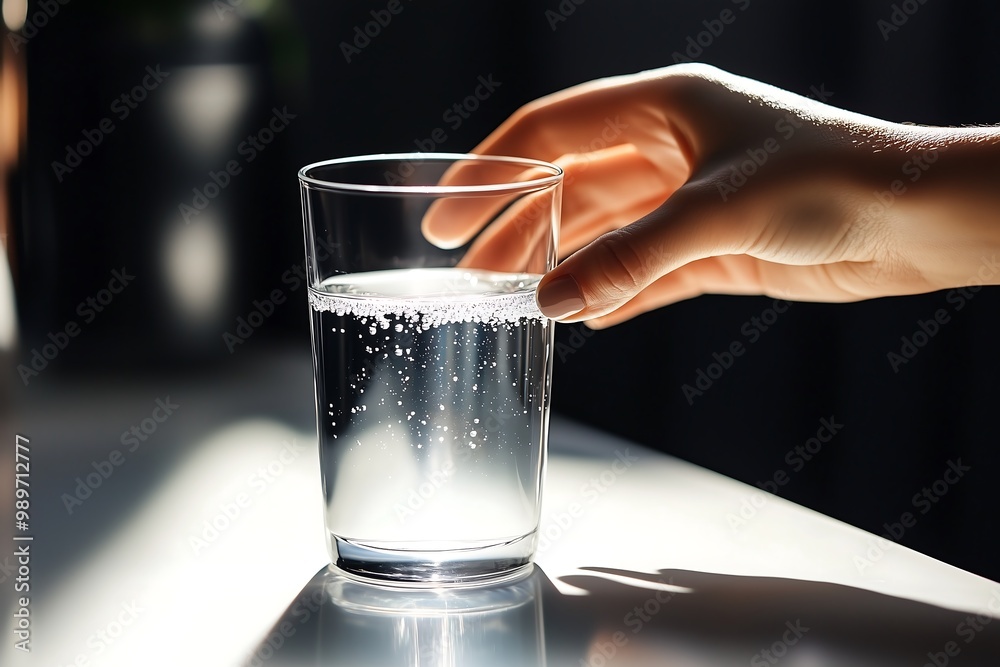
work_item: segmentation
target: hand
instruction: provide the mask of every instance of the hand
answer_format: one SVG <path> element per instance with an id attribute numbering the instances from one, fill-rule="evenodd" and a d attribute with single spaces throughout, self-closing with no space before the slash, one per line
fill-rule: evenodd
<path id="1" fill-rule="evenodd" d="M 1000 134 L 990 128 L 948 129 L 896 124 L 851 113 L 704 65 L 679 65 L 639 74 L 594 81 L 542 98 L 520 109 L 473 151 L 477 153 L 523 156 L 555 162 L 565 170 L 560 256 L 571 255 L 539 283 L 538 302 L 545 315 L 564 321 L 587 320 L 592 327 L 610 326 L 660 306 L 706 293 L 753 294 L 812 301 L 850 301 L 880 296 L 920 293 L 980 280 L 1000 283 L 1000 274 L 983 279 L 982 262 L 1000 247 L 997 183 Z M 428 216 L 424 233 L 441 245 L 457 246 L 472 237 L 490 218 L 473 216 Z M 494 234 L 496 242 L 510 243 L 510 234 Z"/>

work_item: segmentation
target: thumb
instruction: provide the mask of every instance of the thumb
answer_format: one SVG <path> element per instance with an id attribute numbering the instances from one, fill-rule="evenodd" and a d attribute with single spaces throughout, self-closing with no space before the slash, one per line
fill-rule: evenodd
<path id="1" fill-rule="evenodd" d="M 624 304 L 660 277 L 695 260 L 717 255 L 743 252 L 748 242 L 748 226 L 740 223 L 740 213 L 730 205 L 723 206 L 714 188 L 706 188 L 689 182 L 677 191 L 660 207 L 632 224 L 604 234 L 565 260 L 540 280 L 536 295 L 539 308 L 546 317 L 564 321 L 579 321 L 602 316 Z"/>

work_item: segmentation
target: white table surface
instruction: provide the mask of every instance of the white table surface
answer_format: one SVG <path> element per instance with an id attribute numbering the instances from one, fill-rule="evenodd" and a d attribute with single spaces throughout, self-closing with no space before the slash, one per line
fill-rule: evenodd
<path id="1" fill-rule="evenodd" d="M 69 566 L 34 605 L 33 653 L 15 652 L 9 628 L 0 651 L 2 665 L 138 665 L 333 664 L 434 665 L 490 664 L 607 665 L 915 665 L 933 664 L 929 653 L 957 665 L 1000 665 L 1000 624 L 987 622 L 1000 616 L 1000 584 L 983 579 L 717 474 L 572 423 L 554 419 L 546 484 L 541 543 L 535 574 L 514 593 L 529 600 L 506 611 L 443 615 L 420 611 L 419 600 L 398 613 L 363 613 L 329 597 L 337 576 L 327 573 L 315 436 L 269 420 L 235 421 L 202 440 L 99 544 Z M 227 528 L 202 546 L 192 542 L 209 519 L 242 496 L 245 505 Z M 306 619 L 300 602 L 316 599 L 319 608 Z M 276 473 L 261 481 L 258 470 L 270 465 Z M 393 603 L 406 608 L 406 594 L 398 594 Z"/>

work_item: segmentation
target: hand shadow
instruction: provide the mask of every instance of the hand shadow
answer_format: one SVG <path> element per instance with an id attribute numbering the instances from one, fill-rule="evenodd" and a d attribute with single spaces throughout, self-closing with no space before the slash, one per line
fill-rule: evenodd
<path id="1" fill-rule="evenodd" d="M 582 568 L 595 574 L 563 577 L 564 582 L 587 591 L 586 597 L 544 596 L 546 637 L 549 653 L 572 658 L 565 664 L 608 665 L 760 666 L 783 665 L 827 667 L 943 667 L 950 664 L 960 667 L 1000 667 L 1000 620 L 992 624 L 992 617 L 947 610 L 936 606 L 837 584 L 781 578 L 736 576 L 664 569 L 656 575 L 604 568 Z M 1000 618 L 1000 586 L 992 599 L 993 615 Z M 991 602 L 986 593 L 982 602 L 984 613 Z"/>
<path id="2" fill-rule="evenodd" d="M 425 591 L 394 590 L 352 582 L 328 568 L 321 569 L 307 584 L 244 664 L 252 666 L 365 665 L 451 666 L 530 665 L 602 667 L 606 665 L 693 667 L 763 666 L 814 667 L 997 667 L 1000 663 L 1000 623 L 989 616 L 956 611 L 837 584 L 765 577 L 748 577 L 664 569 L 655 574 L 603 568 L 583 568 L 588 573 L 564 577 L 561 581 L 581 590 L 579 595 L 562 594 L 537 566 L 530 576 L 514 583 L 490 588 Z M 1000 610 L 1000 586 L 994 598 L 991 609 Z M 984 613 L 991 599 L 983 599 Z"/>

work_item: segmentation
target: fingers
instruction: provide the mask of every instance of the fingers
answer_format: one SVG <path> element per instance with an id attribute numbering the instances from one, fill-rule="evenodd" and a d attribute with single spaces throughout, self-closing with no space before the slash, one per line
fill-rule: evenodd
<path id="1" fill-rule="evenodd" d="M 449 197 L 434 201 L 425 214 L 421 224 L 421 229 L 424 237 L 439 248 L 454 249 L 466 244 L 492 219 L 515 199 L 516 194 L 505 194 L 496 196 L 481 196 L 465 198 Z"/>
<path id="2" fill-rule="evenodd" d="M 478 236 L 458 264 L 459 268 L 472 268 L 511 273 L 543 273 L 549 266 L 548 256 L 555 257 L 555 248 L 552 244 L 558 239 L 559 200 L 562 188 L 556 187 L 525 195 L 513 204 Z M 546 235 L 552 231 L 552 239 L 547 240 Z"/>
<path id="3" fill-rule="evenodd" d="M 622 146 L 631 146 L 630 151 L 645 156 L 647 174 L 659 171 L 661 178 L 670 184 L 670 191 L 680 184 L 690 171 L 691 160 L 686 144 L 667 115 L 662 87 L 655 81 L 630 76 L 613 78 L 587 83 L 540 99 L 519 110 L 472 151 L 476 154 L 518 156 L 554 162 L 571 155 L 595 156 Z M 430 208 L 423 222 L 423 235 L 440 247 L 453 248 L 466 244 L 511 201 L 500 198 L 486 200 L 466 199 L 443 200 Z M 530 172 L 519 176 L 500 172 L 487 165 L 470 167 L 463 163 L 447 172 L 441 180 L 442 186 L 481 183 L 486 175 L 495 182 L 509 182 L 531 178 Z M 656 197 L 647 195 L 647 203 L 651 206 Z M 668 195 L 669 191 L 659 195 L 660 202 Z"/>
<path id="4" fill-rule="evenodd" d="M 488 223 L 515 200 L 521 193 L 507 193 L 492 195 L 478 193 L 474 196 L 466 197 L 457 196 L 442 198 L 432 203 L 422 221 L 422 233 L 427 240 L 441 248 L 452 249 L 466 244 Z M 551 171 L 540 168 L 525 169 L 517 164 L 496 161 L 462 160 L 452 165 L 439 180 L 438 186 L 480 186 L 488 184 L 502 184 L 523 183 L 552 176 Z"/>
<path id="5" fill-rule="evenodd" d="M 632 145 L 622 145 L 583 155 L 571 154 L 555 160 L 565 171 L 562 223 L 559 233 L 559 252 L 561 256 L 579 248 L 603 233 L 630 223 L 655 209 L 682 181 L 684 174 L 668 180 Z M 531 249 L 541 241 L 540 233 L 552 226 L 553 204 L 550 191 L 527 195 L 504 211 L 476 240 L 461 262 L 460 266 L 512 271 L 523 271 Z"/>
<path id="6" fill-rule="evenodd" d="M 601 208 L 594 206 L 595 200 L 604 201 L 603 209 L 616 208 L 608 204 L 625 193 L 624 200 L 634 199 L 636 191 L 641 191 L 644 199 L 665 199 L 662 182 L 681 184 L 688 171 L 677 153 L 674 160 L 659 168 L 641 155 L 634 145 L 617 144 L 589 152 L 560 154 L 545 158 L 564 169 L 564 184 L 572 187 L 566 210 L 571 221 L 576 211 L 587 208 L 591 217 L 600 217 Z M 426 213 L 422 222 L 422 232 L 429 241 L 442 248 L 454 248 L 466 244 L 519 195 L 514 194 L 492 197 L 445 198 L 434 202 Z M 453 186 L 480 185 L 484 183 L 517 183 L 551 175 L 543 169 L 533 169 L 512 173 L 508 167 L 471 161 L 456 162 L 440 179 L 439 184 Z M 588 169 L 590 176 L 576 183 Z M 504 154 L 521 156 L 528 153 L 511 152 Z M 661 176 L 660 170 L 667 172 L 667 177 Z M 594 188 L 592 194 L 586 188 Z"/>

